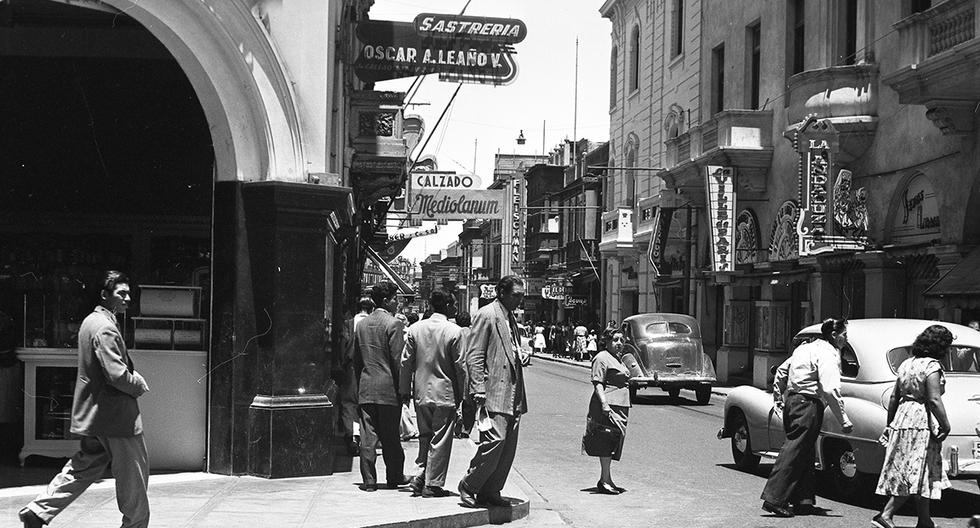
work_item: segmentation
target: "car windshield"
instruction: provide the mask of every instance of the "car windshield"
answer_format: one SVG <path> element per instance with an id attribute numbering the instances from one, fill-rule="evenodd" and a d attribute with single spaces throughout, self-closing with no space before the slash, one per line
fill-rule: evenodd
<path id="1" fill-rule="evenodd" d="M 950 347 L 949 352 L 940 361 L 944 371 L 948 373 L 975 373 L 980 372 L 980 348 L 967 346 L 954 346 Z M 904 360 L 910 357 L 910 347 L 899 347 L 888 352 L 887 356 L 888 362 L 892 370 L 897 373 L 898 368 Z"/>

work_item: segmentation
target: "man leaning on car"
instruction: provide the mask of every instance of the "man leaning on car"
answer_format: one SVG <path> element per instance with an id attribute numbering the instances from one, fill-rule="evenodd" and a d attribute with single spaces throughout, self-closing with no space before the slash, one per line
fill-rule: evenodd
<path id="1" fill-rule="evenodd" d="M 822 425 L 824 410 L 823 400 L 827 401 L 831 410 L 840 422 L 844 433 L 849 433 L 853 427 L 845 411 L 841 391 L 839 351 L 846 343 L 847 320 L 830 318 L 822 321 L 820 338 L 797 347 L 789 358 L 777 368 L 774 383 L 774 396 L 776 407 L 782 409 L 786 440 L 781 449 L 762 493 L 763 509 L 780 517 L 791 517 L 795 514 L 813 513 L 815 505 L 815 476 L 814 471 L 815 445 Z"/>

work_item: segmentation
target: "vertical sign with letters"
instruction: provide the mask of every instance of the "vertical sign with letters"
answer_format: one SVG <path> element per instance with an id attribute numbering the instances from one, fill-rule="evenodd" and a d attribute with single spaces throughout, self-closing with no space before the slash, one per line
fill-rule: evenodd
<path id="1" fill-rule="evenodd" d="M 707 203 L 711 236 L 712 262 L 712 270 L 718 272 L 729 272 L 734 270 L 734 254 L 733 250 L 734 232 L 733 214 L 735 203 L 735 182 L 734 171 L 731 167 L 713 166 L 708 165 L 706 179 Z"/>

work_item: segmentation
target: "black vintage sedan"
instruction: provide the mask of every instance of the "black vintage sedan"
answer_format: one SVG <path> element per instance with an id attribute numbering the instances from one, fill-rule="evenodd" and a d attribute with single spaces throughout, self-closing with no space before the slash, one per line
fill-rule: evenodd
<path id="1" fill-rule="evenodd" d="M 694 390 L 698 404 L 707 404 L 710 399 L 712 385 L 716 382 L 716 374 L 711 360 L 703 351 L 700 328 L 696 319 L 688 315 L 668 313 L 647 313 L 628 317 L 623 321 L 622 328 L 626 342 L 624 362 L 631 372 L 630 387 L 631 399 L 635 399 L 637 390 L 646 387 L 659 387 L 668 393 L 672 399 L 676 399 L 681 389 Z"/>

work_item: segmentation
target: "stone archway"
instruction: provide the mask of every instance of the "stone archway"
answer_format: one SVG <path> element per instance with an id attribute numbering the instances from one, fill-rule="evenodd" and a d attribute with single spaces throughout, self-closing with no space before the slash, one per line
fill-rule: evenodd
<path id="1" fill-rule="evenodd" d="M 240 3 L 220 0 L 101 0 L 108 5 L 139 22 L 167 48 L 184 71 L 197 95 L 210 127 L 215 155 L 215 171 L 217 181 L 247 181 L 268 180 L 305 181 L 304 157 L 296 99 L 282 63 L 264 28 L 250 9 Z M 64 1 L 79 7 L 79 2 Z"/>

